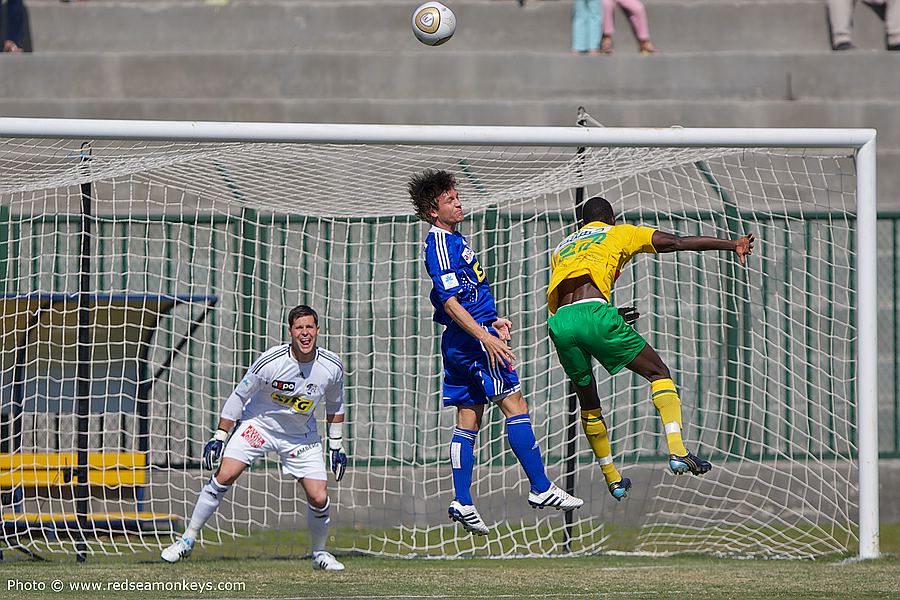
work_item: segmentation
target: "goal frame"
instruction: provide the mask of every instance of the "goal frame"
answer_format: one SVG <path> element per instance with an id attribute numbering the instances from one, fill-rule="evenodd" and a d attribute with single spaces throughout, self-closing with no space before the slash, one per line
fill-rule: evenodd
<path id="1" fill-rule="evenodd" d="M 879 557 L 879 530 L 877 408 L 877 303 L 876 230 L 877 208 L 876 168 L 876 130 L 861 128 L 605 128 L 498 126 L 419 126 L 401 125 L 264 123 L 128 120 L 0 118 L 0 138 L 43 138 L 204 142 L 247 142 L 411 145 L 415 144 L 480 146 L 499 145 L 573 147 L 722 147 L 845 148 L 854 150 L 856 164 L 857 282 L 857 441 L 859 472 L 859 559 L 870 559 Z"/>

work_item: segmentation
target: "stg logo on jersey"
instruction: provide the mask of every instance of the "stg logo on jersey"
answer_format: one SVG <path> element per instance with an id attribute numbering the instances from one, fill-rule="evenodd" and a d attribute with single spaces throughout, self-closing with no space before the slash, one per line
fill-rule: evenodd
<path id="1" fill-rule="evenodd" d="M 274 392 L 271 399 L 279 404 L 291 407 L 295 412 L 304 413 L 310 410 L 314 403 L 313 400 L 299 396 L 293 396 L 281 394 Z"/>
<path id="2" fill-rule="evenodd" d="M 272 387 L 279 390 L 284 391 L 291 392 L 295 390 L 296 386 L 295 382 L 290 381 L 286 381 L 274 380 L 272 383 Z"/>

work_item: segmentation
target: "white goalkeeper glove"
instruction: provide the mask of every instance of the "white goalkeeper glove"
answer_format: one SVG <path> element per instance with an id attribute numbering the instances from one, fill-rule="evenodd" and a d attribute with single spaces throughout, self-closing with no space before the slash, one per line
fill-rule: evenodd
<path id="1" fill-rule="evenodd" d="M 213 437 L 205 446 L 203 450 L 203 458 L 202 462 L 204 469 L 213 470 L 217 468 L 219 464 L 224 448 L 225 443 L 228 437 L 228 432 L 221 429 L 217 429 Z"/>
<path id="2" fill-rule="evenodd" d="M 331 469 L 335 477 L 335 481 L 341 481 L 344 475 L 348 461 L 342 445 L 343 439 L 343 422 L 337 423 L 328 423 L 328 447 L 331 459 Z"/>

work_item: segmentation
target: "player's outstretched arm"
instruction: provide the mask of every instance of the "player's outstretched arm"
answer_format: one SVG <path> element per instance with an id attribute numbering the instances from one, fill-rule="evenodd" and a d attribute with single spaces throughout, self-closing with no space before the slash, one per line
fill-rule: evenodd
<path id="1" fill-rule="evenodd" d="M 752 254 L 755 236 L 751 233 L 734 240 L 723 239 L 706 236 L 688 236 L 682 237 L 659 231 L 655 231 L 652 237 L 653 248 L 659 253 L 686 251 L 728 250 L 736 253 L 741 264 L 746 264 L 746 256 Z"/>
<path id="2" fill-rule="evenodd" d="M 516 360 L 516 356 L 503 340 L 490 334 L 477 323 L 471 315 L 459 302 L 455 296 L 447 299 L 444 303 L 444 308 L 448 315 L 466 332 L 480 341 L 485 347 L 492 368 L 500 364 L 513 368 Z"/>

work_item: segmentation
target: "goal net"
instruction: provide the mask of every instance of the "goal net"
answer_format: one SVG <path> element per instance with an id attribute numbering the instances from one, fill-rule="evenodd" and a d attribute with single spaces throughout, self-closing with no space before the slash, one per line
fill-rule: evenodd
<path id="1" fill-rule="evenodd" d="M 856 553 L 860 543 L 859 446 L 870 433 L 859 429 L 857 341 L 857 181 L 854 149 L 777 147 L 591 146 L 579 153 L 572 143 L 454 144 L 306 143 L 128 139 L 29 136 L 0 138 L 0 280 L 3 310 L 0 481 L 4 545 L 36 551 L 115 553 L 157 551 L 183 529 L 208 472 L 199 463 L 225 400 L 259 352 L 286 340 L 285 315 L 295 304 L 311 304 L 320 314 L 320 345 L 341 355 L 346 369 L 348 472 L 342 483 L 328 482 L 333 505 L 331 549 L 389 556 L 551 555 L 617 551 L 795 557 Z M 582 433 L 567 382 L 546 333 L 550 249 L 576 227 L 575 201 L 595 195 L 608 197 L 622 220 L 684 235 L 735 237 L 752 231 L 759 241 L 745 268 L 726 252 L 637 255 L 614 287 L 613 304 L 636 306 L 642 315 L 636 327 L 669 365 L 683 401 L 685 445 L 714 464 L 703 477 L 673 476 L 667 469 L 665 439 L 645 381 L 627 371 L 614 376 L 595 369 L 618 468 L 635 483 L 628 499 L 618 504 L 610 496 Z M 527 506 L 527 481 L 507 443 L 501 413 L 489 408 L 477 440 L 473 495 L 492 533 L 475 539 L 446 518 L 453 492 L 448 450 L 455 412 L 441 407 L 440 327 L 432 321 L 422 249 L 429 225 L 415 220 L 405 188 L 409 176 L 428 167 L 454 171 L 467 219 L 460 226 L 485 268 L 501 313 L 513 320 L 519 374 L 550 478 L 586 500 L 571 516 Z M 306 554 L 305 496 L 271 456 L 255 465 L 237 482 L 203 533 L 200 554 Z"/>

